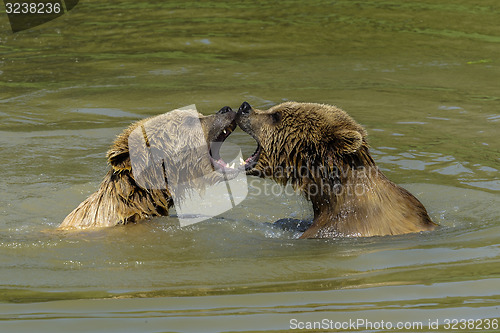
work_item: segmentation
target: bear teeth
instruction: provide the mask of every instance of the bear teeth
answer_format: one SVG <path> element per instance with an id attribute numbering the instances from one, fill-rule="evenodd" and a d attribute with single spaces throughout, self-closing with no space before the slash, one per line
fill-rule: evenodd
<path id="1" fill-rule="evenodd" d="M 240 164 L 240 165 L 244 165 L 245 164 L 245 160 L 242 160 L 244 159 L 240 156 L 239 158 L 240 162 L 239 160 Z"/>
<path id="2" fill-rule="evenodd" d="M 227 132 L 225 128 L 223 131 L 223 134 L 226 134 Z"/>

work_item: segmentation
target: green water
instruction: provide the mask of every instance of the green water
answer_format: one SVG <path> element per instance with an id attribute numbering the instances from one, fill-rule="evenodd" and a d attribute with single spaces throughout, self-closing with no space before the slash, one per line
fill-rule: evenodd
<path id="1" fill-rule="evenodd" d="M 34 29 L 12 34 L 6 14 L 0 12 L 0 158 L 2 177 L 0 188 L 0 331 L 52 332 L 57 331 L 162 332 L 285 331 L 291 329 L 290 321 L 355 320 L 420 322 L 439 321 L 441 332 L 446 319 L 491 319 L 500 317 L 500 142 L 497 137 L 500 123 L 500 4 L 494 0 L 472 1 L 231 1 L 81 1 L 70 13 Z M 96 189 L 106 170 L 105 152 L 115 136 L 132 121 L 195 103 L 201 113 L 210 114 L 227 104 L 235 109 L 244 101 L 262 109 L 285 100 L 317 102 L 339 105 L 367 128 L 374 158 L 389 178 L 409 189 L 426 205 L 431 216 L 441 227 L 432 233 L 362 239 L 296 240 L 296 234 L 278 230 L 265 223 L 284 217 L 310 218 L 313 212 L 309 204 L 296 195 L 256 195 L 268 188 L 280 192 L 274 183 L 252 178 L 248 197 L 238 207 L 204 223 L 180 229 L 175 218 L 158 218 L 149 223 L 80 234 L 53 232 L 71 210 Z M 255 149 L 255 141 L 238 130 L 227 141 L 241 148 L 246 156 Z"/>

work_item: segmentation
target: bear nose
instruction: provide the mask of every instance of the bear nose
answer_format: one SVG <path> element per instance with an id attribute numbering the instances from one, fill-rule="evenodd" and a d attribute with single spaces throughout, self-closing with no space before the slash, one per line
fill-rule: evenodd
<path id="1" fill-rule="evenodd" d="M 228 106 L 224 106 L 224 107 L 220 109 L 217 113 L 218 114 L 223 114 L 228 112 L 232 112 L 233 110 Z"/>
<path id="2" fill-rule="evenodd" d="M 251 112 L 252 108 L 249 103 L 245 102 L 243 102 L 239 108 L 238 113 L 247 114 Z"/>

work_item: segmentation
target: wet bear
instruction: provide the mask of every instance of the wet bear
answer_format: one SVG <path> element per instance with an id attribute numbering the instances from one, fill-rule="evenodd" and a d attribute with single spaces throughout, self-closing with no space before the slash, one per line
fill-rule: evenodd
<path id="1" fill-rule="evenodd" d="M 224 107 L 214 115 L 204 116 L 193 110 L 176 110 L 134 123 L 117 137 L 107 154 L 107 158 L 110 168 L 96 192 L 91 195 L 67 216 L 58 229 L 80 229 L 94 227 L 105 227 L 134 222 L 150 217 L 168 215 L 168 209 L 174 204 L 174 200 L 182 200 L 187 189 L 199 189 L 226 179 L 235 169 L 230 168 L 220 157 L 219 150 L 222 143 L 236 127 L 235 119 L 236 113 L 228 107 Z"/>
<path id="2" fill-rule="evenodd" d="M 302 234 L 301 238 L 325 238 L 393 235 L 432 230 L 436 225 L 431 221 L 425 208 L 412 194 L 392 182 L 379 170 L 370 154 L 366 138 L 367 134 L 363 127 L 342 110 L 336 107 L 323 104 L 288 102 L 277 105 L 265 111 L 254 109 L 246 102 L 239 108 L 236 121 L 240 127 L 257 141 L 258 146 L 255 152 L 247 161 L 253 160 L 252 167 L 247 167 L 247 174 L 271 178 L 280 184 L 290 183 L 312 203 L 314 216 L 313 224 Z"/>

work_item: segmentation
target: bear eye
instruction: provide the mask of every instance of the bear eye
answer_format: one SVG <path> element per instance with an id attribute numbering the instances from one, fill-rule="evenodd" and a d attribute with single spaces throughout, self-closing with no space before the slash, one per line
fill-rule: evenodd
<path id="1" fill-rule="evenodd" d="M 271 117 L 273 124 L 276 124 L 280 122 L 282 118 L 282 116 L 280 112 L 276 112 L 271 114 Z"/>

